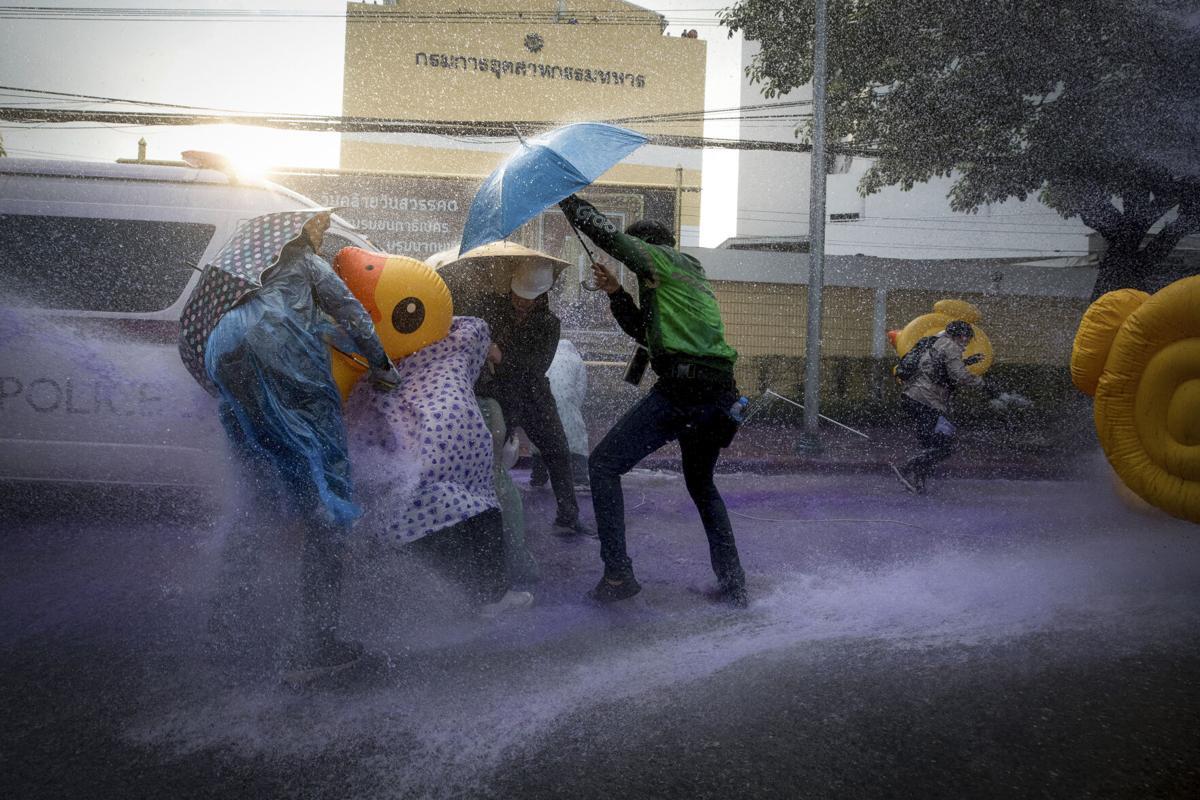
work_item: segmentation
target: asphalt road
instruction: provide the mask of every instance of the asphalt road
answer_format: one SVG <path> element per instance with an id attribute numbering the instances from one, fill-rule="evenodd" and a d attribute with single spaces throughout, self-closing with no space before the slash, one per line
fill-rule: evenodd
<path id="1" fill-rule="evenodd" d="M 593 608 L 580 597 L 600 574 L 595 540 L 561 541 L 547 533 L 554 504 L 546 491 L 526 494 L 531 540 L 544 572 L 535 609 L 490 623 L 471 618 L 458 591 L 403 554 L 361 546 L 346 591 L 346 629 L 369 645 L 373 658 L 354 674 L 301 693 L 277 681 L 294 623 L 294 538 L 272 531 L 259 555 L 256 590 L 238 599 L 237 631 L 214 637 L 207 624 L 222 559 L 222 518 L 178 501 L 106 507 L 94 499 L 23 511 L 0 537 L 0 794 L 6 797 L 567 797 L 1197 797 L 1200 788 L 1200 528 L 1122 507 L 1103 482 L 949 481 L 924 498 L 908 496 L 883 476 L 720 475 L 751 581 L 752 607 L 741 612 L 708 605 L 698 593 L 712 580 L 700 526 L 677 475 L 641 472 L 626 480 L 631 549 L 645 591 L 617 608 Z"/>

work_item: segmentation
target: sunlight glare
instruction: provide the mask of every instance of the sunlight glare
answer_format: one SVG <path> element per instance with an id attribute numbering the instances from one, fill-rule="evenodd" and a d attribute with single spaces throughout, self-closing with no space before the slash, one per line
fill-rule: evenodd
<path id="1" fill-rule="evenodd" d="M 203 133 L 197 127 L 197 148 L 219 153 L 227 158 L 240 178 L 251 180 L 261 179 L 274 168 L 288 166 L 311 166 L 323 163 L 327 158 L 327 147 L 320 137 L 310 134 L 259 128 L 233 124 L 225 124 L 217 126 L 205 126 Z"/>

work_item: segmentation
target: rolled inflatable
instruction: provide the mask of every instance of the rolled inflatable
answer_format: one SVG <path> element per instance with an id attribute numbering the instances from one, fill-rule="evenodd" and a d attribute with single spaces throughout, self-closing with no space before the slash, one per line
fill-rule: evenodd
<path id="1" fill-rule="evenodd" d="M 1162 513 L 1159 509 L 1145 500 L 1128 487 L 1117 473 L 1112 469 L 1111 464 L 1106 463 L 1108 480 L 1111 484 L 1116 495 L 1126 508 L 1139 513 L 1149 515 L 1158 515 Z"/>
<path id="2" fill-rule="evenodd" d="M 888 336 L 898 355 L 902 358 L 921 338 L 939 333 L 952 321 L 961 320 L 970 324 L 975 335 L 964 351 L 964 358 L 980 353 L 985 357 L 979 362 L 966 367 L 973 374 L 981 376 L 989 370 L 994 361 L 994 352 L 987 334 L 978 324 L 982 317 L 977 308 L 968 302 L 960 300 L 939 300 L 934 306 L 934 312 L 921 315 L 911 321 L 901 330 L 889 332 Z"/>
<path id="3" fill-rule="evenodd" d="M 1095 389 L 1094 416 L 1099 439 L 1109 462 L 1125 484 L 1143 499 L 1175 516 L 1200 523 L 1200 275 L 1175 282 L 1139 304 L 1118 324 Z M 1120 315 L 1112 310 L 1124 301 L 1110 299 L 1100 311 L 1085 320 L 1114 320 Z"/>
<path id="4" fill-rule="evenodd" d="M 975 306 L 968 302 L 955 299 L 943 299 L 934 303 L 934 311 L 947 317 L 951 320 L 958 319 L 973 325 L 982 319 L 981 314 Z"/>
<path id="5" fill-rule="evenodd" d="M 1070 365 L 1072 382 L 1081 391 L 1090 396 L 1094 396 L 1114 339 L 1118 331 L 1128 316 L 1151 296 L 1145 292 L 1133 289 L 1123 289 L 1105 294 L 1090 305 L 1081 321 L 1074 340 Z"/>
<path id="6" fill-rule="evenodd" d="M 369 313 L 388 357 L 394 360 L 411 354 L 446 337 L 450 330 L 453 314 L 453 305 L 448 287 L 433 268 L 413 258 L 375 253 L 360 248 L 346 247 L 334 259 L 334 269 Z M 355 359 L 337 350 L 332 350 L 332 372 L 344 401 L 367 368 Z"/>

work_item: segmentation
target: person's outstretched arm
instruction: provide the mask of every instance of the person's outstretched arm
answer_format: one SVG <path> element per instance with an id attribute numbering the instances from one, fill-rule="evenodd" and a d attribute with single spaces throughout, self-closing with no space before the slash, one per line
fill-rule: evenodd
<path id="1" fill-rule="evenodd" d="M 647 244 L 638 238 L 626 234 L 618 230 L 615 224 L 588 202 L 572 195 L 562 200 L 559 204 L 571 223 L 611 256 L 627 266 L 641 277 L 651 278 L 654 274 L 653 262 Z"/>
<path id="2" fill-rule="evenodd" d="M 596 263 L 592 266 L 595 285 L 608 295 L 611 313 L 623 331 L 642 345 L 646 345 L 646 326 L 644 317 L 632 297 L 609 270 L 601 264 Z"/>
<path id="3" fill-rule="evenodd" d="M 384 369 L 390 368 L 391 364 L 377 335 L 373 322 L 363 306 L 325 260 L 314 255 L 305 258 L 317 305 L 345 329 L 373 368 Z"/>
<path id="4" fill-rule="evenodd" d="M 966 386 L 981 387 L 984 383 L 983 379 L 968 370 L 963 358 L 943 354 L 947 373 L 953 384 L 959 386 Z"/>

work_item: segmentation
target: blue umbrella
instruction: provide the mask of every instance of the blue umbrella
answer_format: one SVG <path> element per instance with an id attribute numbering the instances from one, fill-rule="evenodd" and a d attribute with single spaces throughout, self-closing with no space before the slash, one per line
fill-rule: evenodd
<path id="1" fill-rule="evenodd" d="M 628 154 L 647 141 L 647 137 L 634 131 L 603 123 L 573 123 L 523 141 L 520 148 L 495 170 L 482 184 L 471 204 L 460 248 L 460 254 L 507 236 L 552 204 L 589 185 Z"/>

